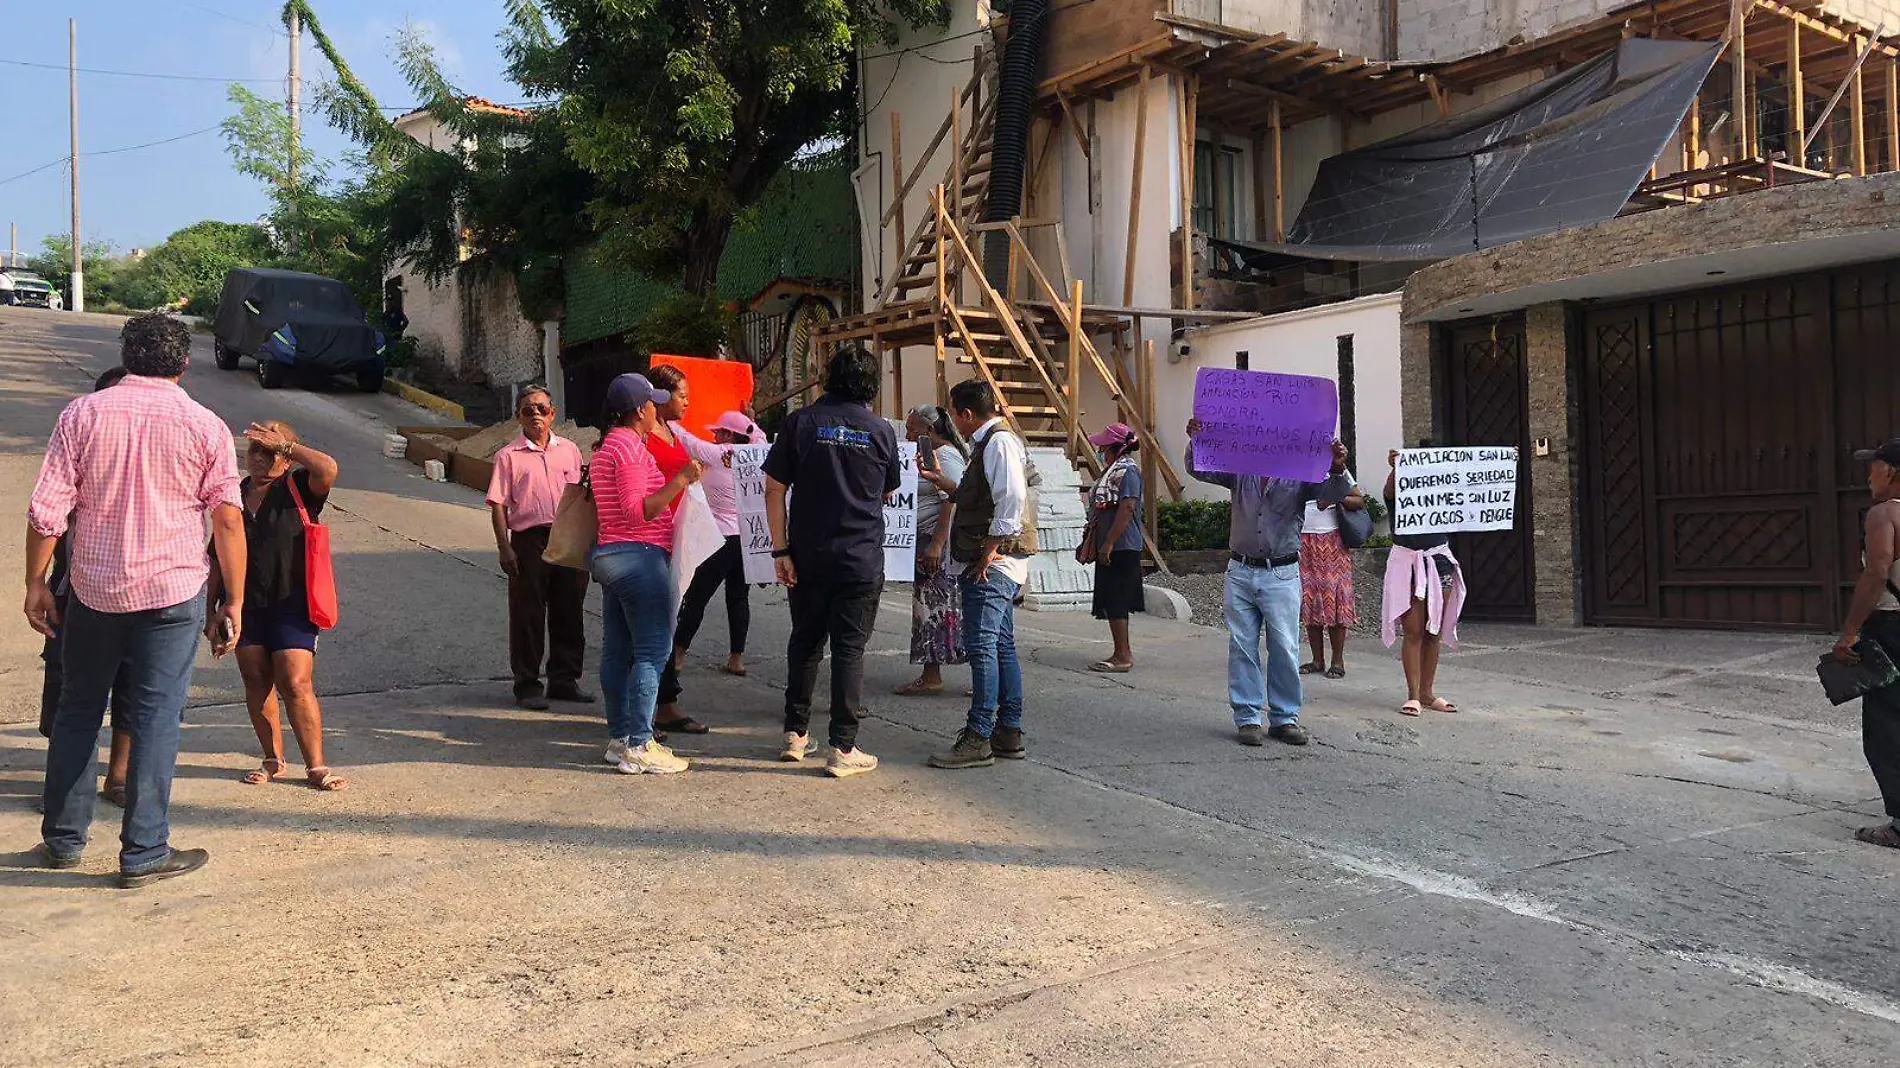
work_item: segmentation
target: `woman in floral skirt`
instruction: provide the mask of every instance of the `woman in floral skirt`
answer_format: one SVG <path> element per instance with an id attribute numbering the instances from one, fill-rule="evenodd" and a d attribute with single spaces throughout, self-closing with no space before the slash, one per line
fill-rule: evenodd
<path id="1" fill-rule="evenodd" d="M 907 438 L 918 445 L 919 486 L 916 525 L 916 576 L 913 586 L 912 662 L 921 665 L 920 676 L 894 691 L 901 696 L 920 696 L 942 692 L 941 666 L 966 663 L 962 637 L 962 616 L 956 574 L 944 566 L 953 507 L 949 502 L 969 462 L 964 444 L 943 408 L 923 405 L 910 411 L 906 419 Z"/>
<path id="2" fill-rule="evenodd" d="M 1357 622 L 1351 553 L 1344 545 L 1339 532 L 1340 509 L 1355 511 L 1365 508 L 1365 498 L 1351 471 L 1344 472 L 1353 489 L 1343 500 L 1336 502 L 1317 500 L 1307 502 L 1300 546 L 1300 569 L 1302 589 L 1301 615 L 1312 653 L 1312 660 L 1300 668 L 1301 674 L 1322 674 L 1335 680 L 1345 676 L 1344 652 L 1347 630 Z M 1331 639 L 1332 664 L 1326 664 L 1325 641 Z"/>

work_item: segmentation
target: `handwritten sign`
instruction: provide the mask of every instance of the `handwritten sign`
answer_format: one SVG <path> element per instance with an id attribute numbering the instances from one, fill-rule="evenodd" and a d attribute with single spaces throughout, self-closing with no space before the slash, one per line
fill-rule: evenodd
<path id="1" fill-rule="evenodd" d="M 1338 419 L 1337 388 L 1332 380 L 1320 377 L 1202 367 L 1196 375 L 1193 415 L 1202 425 L 1194 441 L 1195 467 L 1204 471 L 1296 479 L 1311 482 L 1324 480 L 1331 466 L 1331 447 Z"/>
<path id="2" fill-rule="evenodd" d="M 1470 447 L 1401 450 L 1395 466 L 1393 532 L 1399 535 L 1501 530 L 1513 527 L 1515 520 L 1515 499 L 1519 466 L 1516 447 Z"/>
<path id="3" fill-rule="evenodd" d="M 761 468 L 771 446 L 747 444 L 733 449 L 733 469 L 745 580 L 750 583 L 773 583 L 777 581 L 771 554 L 772 546 L 765 510 L 765 477 Z M 899 487 L 885 506 L 884 572 L 887 581 L 911 582 L 915 579 L 916 507 L 918 488 L 916 444 L 899 442 L 899 457 L 902 470 Z M 787 507 L 791 509 L 793 493 L 787 493 Z"/>

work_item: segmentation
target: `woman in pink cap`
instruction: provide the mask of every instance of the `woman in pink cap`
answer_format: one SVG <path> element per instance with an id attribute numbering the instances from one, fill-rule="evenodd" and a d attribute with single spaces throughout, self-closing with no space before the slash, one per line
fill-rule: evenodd
<path id="1" fill-rule="evenodd" d="M 749 629 L 749 589 L 745 576 L 736 505 L 736 485 L 733 469 L 733 451 L 737 446 L 766 444 L 766 437 L 751 419 L 740 411 L 727 411 L 712 425 L 713 453 L 692 449 L 693 456 L 706 462 L 701 482 L 717 526 L 725 540 L 722 548 L 699 565 L 681 603 L 674 638 L 674 669 L 682 665 L 715 591 L 724 584 L 729 634 L 729 657 L 723 669 L 729 675 L 746 676 L 743 656 Z M 682 437 L 692 438 L 682 430 Z"/>
<path id="2" fill-rule="evenodd" d="M 1129 631 L 1129 614 L 1144 607 L 1141 560 L 1145 544 L 1139 516 L 1144 489 L 1142 474 L 1136 457 L 1139 447 L 1138 434 L 1124 423 L 1113 423 L 1087 439 L 1098 450 L 1104 469 L 1089 491 L 1089 518 L 1082 545 L 1076 550 L 1079 562 L 1095 564 L 1093 616 L 1108 622 L 1113 644 L 1112 656 L 1091 665 L 1091 671 L 1124 674 L 1132 669 L 1133 657 Z"/>

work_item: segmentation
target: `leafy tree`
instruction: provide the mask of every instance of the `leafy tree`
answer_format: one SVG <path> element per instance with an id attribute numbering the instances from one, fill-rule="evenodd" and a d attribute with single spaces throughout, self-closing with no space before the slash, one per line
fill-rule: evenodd
<path id="1" fill-rule="evenodd" d="M 215 309 L 226 273 L 233 267 L 268 265 L 278 256 L 267 229 L 255 223 L 231 223 L 208 220 L 178 230 L 126 270 L 121 286 L 120 302 L 132 307 L 151 307 L 185 300 L 187 312 L 207 315 Z"/>
<path id="2" fill-rule="evenodd" d="M 949 0 L 541 0 L 509 0 L 511 30 L 503 36 L 511 77 L 532 97 L 557 100 L 546 117 L 559 124 L 567 156 L 591 177 L 594 192 L 587 209 L 610 254 L 662 278 L 678 277 L 690 294 L 710 294 L 736 214 L 757 201 L 775 174 L 814 142 L 855 132 L 855 58 L 858 46 L 892 42 L 900 22 L 941 24 L 948 16 Z"/>
<path id="3" fill-rule="evenodd" d="M 278 265 L 336 278 L 348 284 L 366 308 L 378 306 L 383 268 L 391 256 L 381 219 L 383 207 L 395 179 L 386 166 L 377 166 L 370 149 L 338 178 L 336 164 L 305 154 L 299 157 L 296 184 L 289 177 L 290 121 L 280 105 L 239 85 L 232 85 L 228 96 L 236 111 L 221 125 L 227 148 L 238 170 L 271 186 L 272 207 L 266 225 Z"/>

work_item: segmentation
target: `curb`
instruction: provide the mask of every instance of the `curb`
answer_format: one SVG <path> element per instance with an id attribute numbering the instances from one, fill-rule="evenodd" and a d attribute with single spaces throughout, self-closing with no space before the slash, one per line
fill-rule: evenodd
<path id="1" fill-rule="evenodd" d="M 1192 622 L 1192 611 L 1189 603 L 1183 595 L 1171 589 L 1154 585 L 1143 585 L 1144 612 L 1157 618 L 1185 622 Z"/>
<path id="2" fill-rule="evenodd" d="M 418 406 L 461 422 L 467 421 L 463 405 L 445 399 L 406 383 L 387 377 L 383 383 L 383 392 L 396 396 Z"/>

